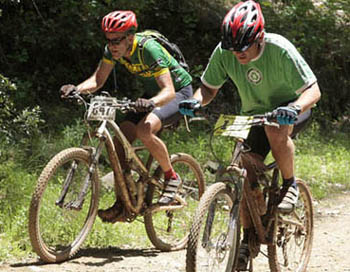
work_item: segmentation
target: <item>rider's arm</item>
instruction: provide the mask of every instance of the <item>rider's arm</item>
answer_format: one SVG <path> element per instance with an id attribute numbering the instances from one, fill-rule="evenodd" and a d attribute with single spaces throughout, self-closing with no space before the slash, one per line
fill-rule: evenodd
<path id="1" fill-rule="evenodd" d="M 218 91 L 218 89 L 213 89 L 208 87 L 202 83 L 201 85 L 196 91 L 193 97 L 195 99 L 199 101 L 200 101 L 201 105 L 204 106 L 208 104 L 213 100 L 216 95 Z"/>
<path id="2" fill-rule="evenodd" d="M 170 72 L 168 72 L 158 76 L 155 78 L 158 85 L 160 89 L 160 92 L 155 96 L 150 99 L 155 103 L 156 106 L 161 106 L 166 104 L 175 98 L 175 88 L 173 84 Z"/>
<path id="3" fill-rule="evenodd" d="M 86 94 L 95 92 L 103 86 L 112 70 L 114 66 L 115 65 L 102 61 L 101 60 L 96 70 L 91 76 L 91 77 L 86 80 L 78 85 L 77 88 L 78 91 L 83 94 Z"/>
<path id="4" fill-rule="evenodd" d="M 301 108 L 301 113 L 313 107 L 319 100 L 321 96 L 321 93 L 318 85 L 317 82 L 315 83 L 303 91 L 302 93 L 297 100 L 292 103 L 295 105 L 299 105 Z"/>

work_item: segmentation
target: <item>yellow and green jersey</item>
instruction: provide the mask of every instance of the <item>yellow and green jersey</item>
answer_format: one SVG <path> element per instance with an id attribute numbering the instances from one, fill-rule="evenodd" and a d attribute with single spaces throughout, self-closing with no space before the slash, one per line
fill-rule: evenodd
<path id="1" fill-rule="evenodd" d="M 139 33 L 136 33 L 130 57 L 130 61 L 124 58 L 117 59 L 113 59 L 111 52 L 106 44 L 104 54 L 102 60 L 107 63 L 114 64 L 118 62 L 122 65 L 132 74 L 136 75 L 142 82 L 146 92 L 155 94 L 160 90 L 155 78 L 170 71 L 175 90 L 179 90 L 192 83 L 192 77 L 185 69 L 181 67 L 175 58 L 169 54 L 167 50 L 156 41 L 148 38 L 142 47 L 143 49 L 140 48 L 140 41 L 144 36 Z"/>

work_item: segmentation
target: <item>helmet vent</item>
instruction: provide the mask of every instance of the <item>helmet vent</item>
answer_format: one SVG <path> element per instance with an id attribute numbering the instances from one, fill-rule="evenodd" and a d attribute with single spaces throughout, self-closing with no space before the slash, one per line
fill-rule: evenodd
<path id="1" fill-rule="evenodd" d="M 240 23 L 244 23 L 242 22 L 246 21 L 247 17 L 247 13 L 246 12 L 242 18 L 241 17 Z"/>
<path id="2" fill-rule="evenodd" d="M 120 22 L 117 26 L 117 28 L 118 28 L 122 27 L 125 23 L 124 22 Z"/>
<path id="3" fill-rule="evenodd" d="M 101 25 L 103 31 L 108 32 L 124 32 L 135 29 L 136 31 L 138 24 L 137 26 L 136 15 L 131 11 L 113 11 L 105 16 L 102 20 L 102 24 Z"/>

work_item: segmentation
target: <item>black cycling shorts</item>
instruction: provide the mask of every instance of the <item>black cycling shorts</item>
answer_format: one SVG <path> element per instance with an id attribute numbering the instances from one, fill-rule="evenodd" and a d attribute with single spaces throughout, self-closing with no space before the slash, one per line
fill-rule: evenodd
<path id="1" fill-rule="evenodd" d="M 252 127 L 250 131 L 247 139 L 245 142 L 251 149 L 251 151 L 260 155 L 265 159 L 268 154 L 270 151 L 270 145 L 265 132 L 264 127 L 258 126 L 254 127 Z M 311 110 L 307 110 L 300 115 L 298 116 L 298 120 L 295 122 L 293 130 L 291 136 L 293 138 L 304 128 L 305 128 L 311 118 L 312 113 Z"/>
<path id="2" fill-rule="evenodd" d="M 179 103 L 184 100 L 193 97 L 193 91 L 191 84 L 185 87 L 184 87 L 176 92 L 176 97 L 171 101 L 167 104 L 161 107 L 157 107 L 152 111 L 161 121 L 163 126 L 174 124 L 184 116 L 179 112 Z M 136 124 L 142 120 L 148 113 L 138 113 L 130 112 L 125 116 L 125 121 L 129 121 Z M 142 97 L 145 98 L 150 98 L 148 97 Z"/>

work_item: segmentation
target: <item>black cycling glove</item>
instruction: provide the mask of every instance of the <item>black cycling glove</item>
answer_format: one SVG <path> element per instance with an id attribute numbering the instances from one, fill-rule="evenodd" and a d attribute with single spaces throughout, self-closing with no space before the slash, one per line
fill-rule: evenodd
<path id="1" fill-rule="evenodd" d="M 135 103 L 135 108 L 137 112 L 151 112 L 155 107 L 155 102 L 152 100 L 147 99 L 143 98 L 138 98 Z"/>
<path id="2" fill-rule="evenodd" d="M 64 85 L 60 88 L 61 98 L 65 98 L 71 93 L 77 91 L 76 86 L 71 84 L 66 84 L 68 85 Z"/>

